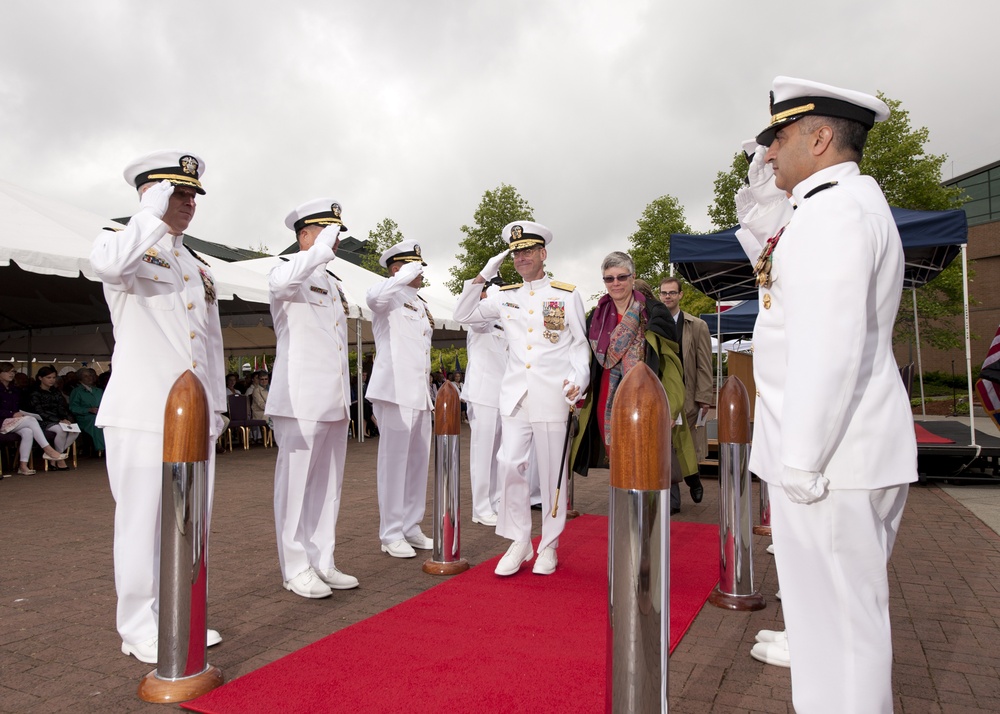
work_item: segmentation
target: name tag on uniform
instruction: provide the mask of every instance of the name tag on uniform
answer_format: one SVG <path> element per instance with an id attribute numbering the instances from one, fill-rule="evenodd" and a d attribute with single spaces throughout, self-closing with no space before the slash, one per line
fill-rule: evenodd
<path id="1" fill-rule="evenodd" d="M 310 290 L 313 292 L 318 293 L 323 295 L 327 295 L 328 294 L 328 290 L 317 286 L 310 286 Z"/>

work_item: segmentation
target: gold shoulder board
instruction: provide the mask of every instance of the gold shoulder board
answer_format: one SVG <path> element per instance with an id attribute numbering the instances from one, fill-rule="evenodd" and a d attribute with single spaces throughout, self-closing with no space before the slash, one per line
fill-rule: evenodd
<path id="1" fill-rule="evenodd" d="M 571 292 L 575 290 L 575 285 L 559 281 L 551 280 L 550 283 L 551 286 L 557 289 L 566 291 Z"/>
<path id="2" fill-rule="evenodd" d="M 519 288 L 523 286 L 523 283 L 519 283 L 517 284 L 513 284 L 504 286 L 500 288 L 501 291 L 505 291 Z"/>

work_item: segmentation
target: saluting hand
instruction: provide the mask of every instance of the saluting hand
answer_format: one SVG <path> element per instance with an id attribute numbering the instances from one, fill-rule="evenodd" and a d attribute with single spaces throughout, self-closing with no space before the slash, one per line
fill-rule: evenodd
<path id="1" fill-rule="evenodd" d="M 751 193 L 756 203 L 763 206 L 781 200 L 787 200 L 787 193 L 776 186 L 774 171 L 770 164 L 764 162 L 764 158 L 768 147 L 758 146 L 749 167 L 747 176 Z"/>
<path id="2" fill-rule="evenodd" d="M 163 180 L 145 190 L 140 199 L 140 209 L 150 211 L 157 219 L 162 219 L 168 208 L 170 197 L 174 191 L 174 187 L 168 180 Z"/>
<path id="3" fill-rule="evenodd" d="M 509 252 L 509 249 L 505 249 L 500 253 L 489 260 L 479 274 L 479 276 L 483 278 L 483 281 L 489 280 L 498 274 L 499 268 L 505 259 Z"/>

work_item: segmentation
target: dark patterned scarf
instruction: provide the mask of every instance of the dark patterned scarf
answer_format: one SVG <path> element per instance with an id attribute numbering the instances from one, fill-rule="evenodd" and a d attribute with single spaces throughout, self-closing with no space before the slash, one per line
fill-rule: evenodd
<path id="1" fill-rule="evenodd" d="M 589 335 L 590 345 L 599 364 L 609 372 L 609 387 L 604 417 L 605 431 L 603 436 L 606 445 L 610 443 L 611 425 L 611 413 L 614 394 L 621 380 L 635 365 L 643 362 L 645 354 L 645 328 L 647 319 L 645 307 L 645 297 L 637 291 L 633 291 L 633 300 L 619 323 L 617 310 L 610 295 L 606 294 L 600 299 L 592 317 Z"/>

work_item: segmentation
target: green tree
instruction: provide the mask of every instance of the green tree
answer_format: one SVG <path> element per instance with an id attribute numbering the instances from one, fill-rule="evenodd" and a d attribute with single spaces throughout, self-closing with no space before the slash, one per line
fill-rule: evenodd
<path id="1" fill-rule="evenodd" d="M 450 268 L 452 279 L 446 282 L 446 286 L 455 295 L 462 291 L 464 281 L 474 278 L 488 260 L 506 248 L 507 244 L 500 236 L 504 226 L 515 220 L 533 220 L 533 209 L 514 187 L 507 184 L 502 184 L 495 189 L 486 191 L 475 213 L 473 226 L 463 225 L 460 230 L 466 235 L 460 242 L 461 252 L 455 256 L 459 264 Z M 500 270 L 501 277 L 509 284 L 520 281 L 511 261 L 505 261 Z"/>
<path id="2" fill-rule="evenodd" d="M 688 233 L 692 232 L 685 218 L 683 208 L 677 199 L 669 195 L 659 197 L 647 205 L 637 223 L 638 229 L 629 236 L 630 252 L 635 264 L 636 276 L 653 285 L 662 277 L 668 274 L 670 239 L 671 233 Z"/>
<path id="3" fill-rule="evenodd" d="M 718 232 L 736 226 L 738 221 L 735 205 L 735 194 L 742 186 L 749 166 L 742 151 L 737 151 L 730 167 L 727 171 L 718 171 L 714 184 L 714 203 L 706 209 L 713 226 Z"/>
<path id="4" fill-rule="evenodd" d="M 387 271 L 379 263 L 379 258 L 383 252 L 392 246 L 402 241 L 404 237 L 395 221 L 386 216 L 374 229 L 369 231 L 367 242 L 369 250 L 362 254 L 361 266 L 377 274 L 387 275 Z"/>

